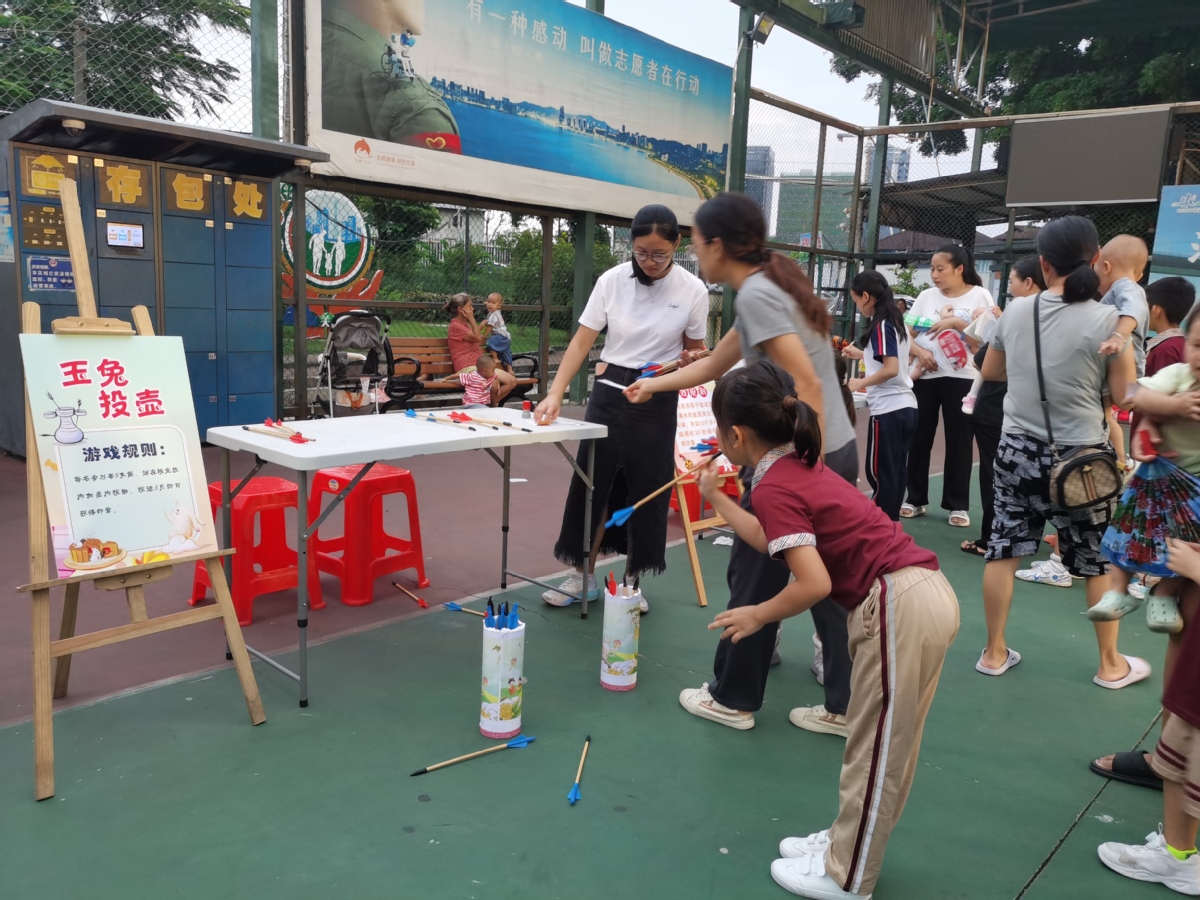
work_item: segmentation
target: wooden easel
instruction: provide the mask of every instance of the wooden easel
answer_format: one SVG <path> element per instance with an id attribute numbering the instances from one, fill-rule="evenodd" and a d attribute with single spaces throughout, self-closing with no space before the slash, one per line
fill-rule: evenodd
<path id="1" fill-rule="evenodd" d="M 53 699 L 66 696 L 72 653 L 215 619 L 223 619 L 228 644 L 253 725 L 261 724 L 266 717 L 224 573 L 223 559 L 234 551 L 221 550 L 181 555 L 169 560 L 120 569 L 77 574 L 67 578 L 50 578 L 54 559 L 49 539 L 49 518 L 43 490 L 40 459 L 28 393 L 26 389 L 27 494 L 29 529 L 30 582 L 17 590 L 31 594 L 34 706 L 35 791 L 38 801 L 54 796 Z M 74 275 L 79 315 L 52 322 L 53 334 L 134 335 L 133 327 L 123 320 L 98 318 L 90 272 L 76 183 L 64 177 L 60 189 L 64 222 Z M 150 619 L 145 608 L 144 585 L 170 577 L 176 565 L 187 567 L 193 562 L 204 562 L 218 603 Z M 125 590 L 130 616 L 130 623 L 78 636 L 75 632 L 80 586 L 86 581 L 103 591 Z M 58 641 L 50 638 L 50 591 L 58 586 L 66 587 Z M 41 333 L 41 311 L 37 303 L 25 302 L 22 308 L 22 332 Z M 153 336 L 153 326 L 146 306 L 136 306 L 131 312 L 139 335 Z"/>
<path id="2" fill-rule="evenodd" d="M 705 586 L 695 543 L 697 536 L 705 530 L 724 526 L 728 524 L 722 516 L 715 514 L 692 523 L 685 493 L 685 486 L 695 483 L 696 479 L 692 478 L 677 483 L 675 490 L 680 514 L 682 518 L 690 564 L 700 606 L 704 607 L 708 606 Z M 734 478 L 737 485 L 739 499 L 743 495 L 744 488 L 736 472 L 720 476 L 722 489 L 729 478 Z M 701 510 L 704 504 L 703 498 L 701 502 Z"/>

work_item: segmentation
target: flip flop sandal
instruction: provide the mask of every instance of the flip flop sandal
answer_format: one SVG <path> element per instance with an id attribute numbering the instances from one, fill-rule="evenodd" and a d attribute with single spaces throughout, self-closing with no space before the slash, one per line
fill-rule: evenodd
<path id="1" fill-rule="evenodd" d="M 986 547 L 981 547 L 977 541 L 970 540 L 963 542 L 960 546 L 960 550 L 965 553 L 982 558 L 986 555 Z"/>
<path id="2" fill-rule="evenodd" d="M 1148 598 L 1146 614 L 1147 618 L 1147 625 L 1150 630 L 1159 633 L 1176 634 L 1183 630 L 1184 623 L 1179 611 L 1177 598 L 1168 596 L 1159 596 L 1152 594 Z"/>
<path id="3" fill-rule="evenodd" d="M 1007 657 L 1005 663 L 1001 666 L 997 668 L 990 668 L 983 665 L 983 653 L 975 667 L 976 671 L 982 674 L 993 676 L 999 676 L 1005 674 L 1007 671 L 1021 662 L 1021 655 L 1010 647 L 1007 651 Z"/>
<path id="4" fill-rule="evenodd" d="M 1112 690 L 1118 690 L 1149 678 L 1152 673 L 1152 669 L 1149 663 L 1143 659 L 1121 654 L 1130 666 L 1130 672 L 1124 677 L 1114 681 L 1101 680 L 1097 675 L 1092 679 L 1095 685 Z"/>
<path id="5" fill-rule="evenodd" d="M 915 506 L 905 503 L 901 505 L 900 514 L 901 518 L 913 518 L 926 515 L 927 510 L 927 506 Z"/>
<path id="6" fill-rule="evenodd" d="M 951 526 L 956 527 L 970 527 L 971 523 L 969 515 L 966 511 L 959 510 L 951 511 L 948 521 Z"/>
<path id="7" fill-rule="evenodd" d="M 1100 776 L 1111 780 L 1161 791 L 1163 790 L 1163 782 L 1147 761 L 1143 751 L 1127 751 L 1114 754 L 1111 770 L 1101 767 L 1095 759 L 1089 763 L 1089 770 Z"/>

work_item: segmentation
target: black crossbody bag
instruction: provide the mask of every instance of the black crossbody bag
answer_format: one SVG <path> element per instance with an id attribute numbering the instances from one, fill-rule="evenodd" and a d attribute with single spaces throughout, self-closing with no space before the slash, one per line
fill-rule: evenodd
<path id="1" fill-rule="evenodd" d="M 1041 294 L 1034 299 L 1034 334 L 1036 365 L 1041 404 L 1050 447 L 1054 462 L 1050 472 L 1049 487 L 1050 501 L 1055 508 L 1068 513 L 1092 509 L 1108 503 L 1120 494 L 1124 482 L 1114 454 L 1109 447 L 1092 446 L 1082 447 L 1060 457 L 1052 431 L 1042 367 L 1039 313 Z"/>

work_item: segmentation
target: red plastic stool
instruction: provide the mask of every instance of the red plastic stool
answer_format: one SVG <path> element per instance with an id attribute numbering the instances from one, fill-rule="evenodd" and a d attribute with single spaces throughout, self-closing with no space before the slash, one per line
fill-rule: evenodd
<path id="1" fill-rule="evenodd" d="M 231 513 L 231 545 L 236 551 L 232 558 L 233 581 L 231 594 L 240 625 L 251 625 L 253 600 L 259 595 L 297 587 L 297 552 L 287 546 L 285 509 L 297 507 L 297 484 L 287 480 L 273 477 L 255 477 L 234 498 Z M 203 563 L 197 563 L 189 605 L 194 605 L 205 597 L 211 583 Z M 323 608 L 315 560 L 309 555 L 309 605 L 311 609 Z M 220 482 L 209 483 L 209 496 L 215 521 L 222 499 L 222 486 Z M 258 518 L 260 541 L 255 544 L 255 522 Z"/>
<path id="2" fill-rule="evenodd" d="M 695 522 L 705 517 L 705 509 L 712 510 L 700 493 L 698 485 L 695 481 L 683 482 L 683 489 L 688 508 L 690 521 Z M 737 480 L 739 476 L 735 474 L 727 479 L 723 486 L 723 491 L 734 499 L 740 501 L 737 485 Z M 670 509 L 679 512 L 678 495 L 672 490 L 670 504 Z"/>
<path id="3" fill-rule="evenodd" d="M 343 604 L 355 606 L 370 604 L 374 598 L 374 582 L 382 575 L 408 569 L 416 569 L 419 588 L 427 588 L 430 584 L 425 574 L 415 482 L 410 471 L 376 463 L 345 499 L 343 537 L 321 539 L 319 531 L 309 540 L 309 550 L 319 571 L 335 575 L 341 582 Z M 309 498 L 308 521 L 313 522 L 321 513 L 323 494 L 340 494 L 360 471 L 360 465 L 322 469 L 317 472 Z M 409 539 L 387 534 L 384 529 L 383 510 L 384 496 L 401 493 L 406 497 L 409 528 Z"/>

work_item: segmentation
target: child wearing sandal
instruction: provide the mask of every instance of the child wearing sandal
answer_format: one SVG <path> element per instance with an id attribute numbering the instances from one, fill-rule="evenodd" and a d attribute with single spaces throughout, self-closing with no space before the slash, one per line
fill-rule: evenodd
<path id="1" fill-rule="evenodd" d="M 840 809 L 831 828 L 802 838 L 785 838 L 771 870 L 773 880 L 790 892 L 808 898 L 870 898 L 879 874 L 886 844 L 904 806 L 916 767 L 922 732 L 947 652 L 959 628 L 959 604 L 933 553 L 916 545 L 900 526 L 821 460 L 822 437 L 816 412 L 796 397 L 792 377 L 771 361 L 762 361 L 726 374 L 711 398 L 720 449 L 732 463 L 752 469 L 750 512 L 724 493 L 710 467 L 700 471 L 700 491 L 745 542 L 785 563 L 795 578 L 777 594 L 761 603 L 730 608 L 718 614 L 710 626 L 734 644 L 805 610 L 826 597 L 849 610 L 849 649 L 853 664 L 850 702 L 846 716 L 848 735 L 840 781 Z"/>
<path id="2" fill-rule="evenodd" d="M 1163 442 L 1174 454 L 1173 461 L 1192 475 L 1200 475 L 1200 394 L 1195 393 L 1200 387 L 1200 315 L 1189 314 L 1184 323 L 1185 362 L 1169 365 L 1152 376 L 1140 378 L 1133 402 L 1133 409 L 1141 415 L 1164 419 L 1161 427 Z M 1171 634 L 1179 633 L 1183 626 L 1176 598 L 1180 580 L 1163 578 L 1149 593 L 1147 605 L 1147 626 L 1153 631 Z M 1088 613 L 1089 618 L 1098 621 L 1114 621 L 1139 608 L 1144 601 L 1129 595 L 1130 573 L 1114 566 L 1112 587 Z"/>

